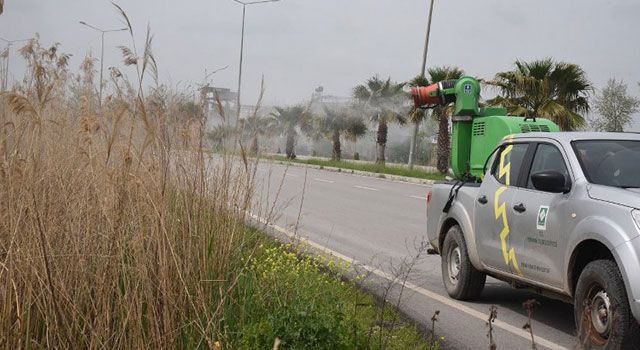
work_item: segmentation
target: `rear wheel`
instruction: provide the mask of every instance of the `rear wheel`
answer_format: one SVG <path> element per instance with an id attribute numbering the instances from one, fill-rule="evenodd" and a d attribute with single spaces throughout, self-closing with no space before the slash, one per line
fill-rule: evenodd
<path id="1" fill-rule="evenodd" d="M 588 264 L 582 272 L 577 283 L 574 299 L 574 309 L 576 324 L 582 346 L 588 349 L 638 349 L 640 345 L 640 328 L 631 313 L 624 282 L 615 262 L 608 260 L 597 260 Z"/>
<path id="2" fill-rule="evenodd" d="M 462 231 L 458 225 L 455 225 L 450 228 L 445 237 L 443 244 L 441 255 L 441 262 L 442 274 L 445 287 L 448 293 L 452 298 L 460 300 L 468 300 L 477 299 L 481 293 L 484 287 L 487 275 L 479 271 L 472 265 L 469 259 L 466 245 Z"/>

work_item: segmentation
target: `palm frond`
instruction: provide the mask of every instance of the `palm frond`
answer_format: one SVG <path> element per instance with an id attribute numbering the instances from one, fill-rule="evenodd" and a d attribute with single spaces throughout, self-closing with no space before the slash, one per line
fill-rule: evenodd
<path id="1" fill-rule="evenodd" d="M 407 82 L 406 84 L 413 87 L 422 87 L 430 85 L 429 79 L 425 76 L 419 75 L 412 79 Z"/>
<path id="2" fill-rule="evenodd" d="M 507 108 L 509 112 L 516 115 L 535 116 L 548 118 L 554 121 L 564 130 L 571 130 L 584 123 L 584 118 L 578 113 L 585 113 L 589 111 L 588 96 L 593 89 L 583 69 L 574 64 L 563 62 L 557 62 L 549 58 L 527 62 L 518 60 L 514 62 L 515 70 L 500 72 L 495 75 L 494 79 L 486 82 L 499 90 L 501 96 L 490 101 L 491 106 L 499 104 Z"/>

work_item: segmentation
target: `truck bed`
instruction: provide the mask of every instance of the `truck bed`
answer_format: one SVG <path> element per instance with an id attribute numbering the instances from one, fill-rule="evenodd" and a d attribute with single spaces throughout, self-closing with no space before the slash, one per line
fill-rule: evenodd
<path id="1" fill-rule="evenodd" d="M 464 219 L 467 223 L 459 222 L 463 226 L 466 224 L 471 225 L 473 212 L 468 212 L 469 208 L 475 208 L 475 203 L 481 184 L 476 182 L 444 181 L 439 181 L 434 183 L 431 192 L 431 198 L 427 210 L 427 236 L 433 248 L 439 252 L 440 248 L 438 239 L 440 234 L 439 229 L 444 221 L 451 217 L 452 213 L 468 213 Z M 450 196 L 454 196 L 450 210 L 446 213 L 442 211 L 449 200 Z M 456 217 L 457 221 L 463 219 Z"/>

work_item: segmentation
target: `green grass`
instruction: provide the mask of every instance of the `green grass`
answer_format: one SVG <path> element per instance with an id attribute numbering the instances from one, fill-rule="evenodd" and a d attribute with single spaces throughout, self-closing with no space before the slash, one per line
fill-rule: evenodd
<path id="1" fill-rule="evenodd" d="M 388 306 L 384 309 L 376 303 L 372 295 L 363 292 L 352 282 L 343 281 L 341 275 L 348 267 L 341 262 L 307 255 L 299 248 L 281 245 L 260 234 L 260 243 L 249 264 L 249 268 L 242 275 L 231 300 L 235 301 L 226 313 L 223 328 L 233 330 L 227 344 L 222 344 L 225 348 L 244 349 L 266 349 L 272 347 L 276 338 L 281 340 L 280 349 L 439 349 L 440 339 L 433 342 L 424 340 L 414 325 L 402 321 L 397 311 Z"/>
<path id="2" fill-rule="evenodd" d="M 316 159 L 300 159 L 290 160 L 283 156 L 276 155 L 270 158 L 274 160 L 286 162 L 292 162 L 327 167 L 332 167 L 349 170 L 355 170 L 376 173 L 383 175 L 385 174 L 409 177 L 432 180 L 443 180 L 445 175 L 438 173 L 427 172 L 419 169 L 410 169 L 407 167 L 391 166 L 387 166 L 371 163 L 359 163 L 343 161 L 339 161 Z"/>

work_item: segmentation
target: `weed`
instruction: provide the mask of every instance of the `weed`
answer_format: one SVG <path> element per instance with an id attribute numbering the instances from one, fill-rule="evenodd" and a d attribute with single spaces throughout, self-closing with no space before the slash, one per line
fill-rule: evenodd
<path id="1" fill-rule="evenodd" d="M 531 338 L 532 348 L 534 350 L 536 349 L 536 345 L 534 337 L 534 335 L 531 323 L 532 317 L 532 312 L 536 305 L 540 305 L 540 303 L 535 299 L 529 299 L 523 303 L 523 307 L 527 312 L 527 317 L 528 317 L 527 321 L 523 327 L 524 330 L 528 330 L 530 334 Z"/>
<path id="2" fill-rule="evenodd" d="M 493 333 L 494 329 L 493 328 L 493 324 L 495 321 L 497 317 L 497 308 L 495 305 L 491 305 L 489 309 L 490 313 L 489 312 L 489 317 L 486 323 L 488 327 L 488 331 L 487 336 L 489 339 L 489 350 L 493 350 L 497 349 L 497 346 L 495 342 Z"/>

